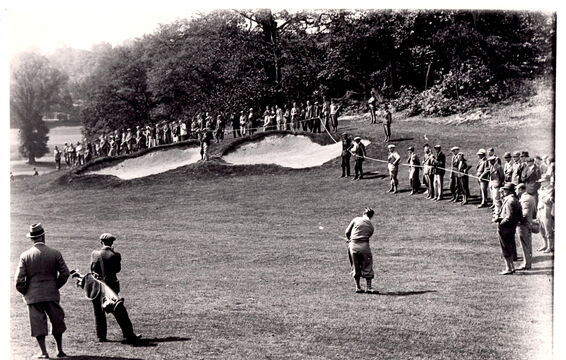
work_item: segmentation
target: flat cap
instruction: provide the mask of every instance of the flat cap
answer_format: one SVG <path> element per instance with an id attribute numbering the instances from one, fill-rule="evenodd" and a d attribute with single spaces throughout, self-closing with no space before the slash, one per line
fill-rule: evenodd
<path id="1" fill-rule="evenodd" d="M 479 155 L 481 154 L 486 155 L 486 150 L 484 149 L 479 149 L 477 153 Z"/>
<path id="2" fill-rule="evenodd" d="M 453 151 L 459 150 L 461 149 L 457 146 L 452 147 L 450 150 Z"/>
<path id="3" fill-rule="evenodd" d="M 433 146 L 435 147 L 433 148 L 440 148 L 442 147 L 438 144 Z"/>
<path id="4" fill-rule="evenodd" d="M 115 240 L 115 238 L 112 234 L 108 233 L 104 233 L 102 234 L 101 234 L 99 239 L 102 241 L 107 240 Z"/>
<path id="5" fill-rule="evenodd" d="M 504 154 L 504 158 L 511 158 L 511 153 L 509 152 L 505 152 Z"/>
<path id="6" fill-rule="evenodd" d="M 353 139 L 356 141 L 361 140 L 361 137 L 357 136 Z"/>
<path id="7" fill-rule="evenodd" d="M 513 191 L 515 191 L 515 184 L 511 182 L 507 182 L 502 188 L 506 190 Z"/>
<path id="8" fill-rule="evenodd" d="M 415 150 L 414 146 L 410 146 L 409 145 L 408 150 L 413 151 Z"/>
<path id="9" fill-rule="evenodd" d="M 393 144 L 390 144 L 389 143 L 388 148 L 392 149 L 390 148 L 394 148 L 397 147 Z"/>
<path id="10" fill-rule="evenodd" d="M 513 154 L 514 157 L 519 157 L 521 154 L 521 152 L 517 151 L 516 150 Z"/>

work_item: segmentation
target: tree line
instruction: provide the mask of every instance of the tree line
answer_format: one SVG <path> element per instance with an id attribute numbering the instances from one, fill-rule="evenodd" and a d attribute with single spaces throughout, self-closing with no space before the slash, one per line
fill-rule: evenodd
<path id="1" fill-rule="evenodd" d="M 61 49 L 47 59 L 47 66 L 61 73 L 66 80 L 61 85 L 72 99 L 71 111 L 82 121 L 87 136 L 125 127 L 192 118 L 199 112 L 225 113 L 316 98 L 343 98 L 346 93 L 365 105 L 372 89 L 381 101 L 389 102 L 399 110 L 408 109 L 408 114 L 446 115 L 506 99 L 520 91 L 526 80 L 542 76 L 555 77 L 555 14 L 532 12 L 457 10 L 327 10 L 288 12 L 264 10 L 220 10 L 162 25 L 153 33 L 116 47 L 100 44 L 91 50 Z M 13 89 L 11 102 L 18 101 Z M 18 84 L 17 76 L 13 76 L 13 87 Z M 18 66 L 13 66 L 13 75 L 17 74 Z"/>

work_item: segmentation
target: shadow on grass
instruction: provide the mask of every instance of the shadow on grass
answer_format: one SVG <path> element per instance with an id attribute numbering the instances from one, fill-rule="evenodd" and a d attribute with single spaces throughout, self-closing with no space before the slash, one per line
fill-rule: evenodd
<path id="1" fill-rule="evenodd" d="M 515 275 L 524 276 L 524 275 L 528 276 L 539 275 L 552 276 L 554 273 L 553 268 L 535 268 L 527 271 L 517 271 L 513 274 Z"/>
<path id="2" fill-rule="evenodd" d="M 142 338 L 138 343 L 131 345 L 134 347 L 155 347 L 159 344 L 157 343 L 168 342 L 188 341 L 192 339 L 188 337 L 186 337 L 168 336 L 170 337 L 158 338 Z"/>
<path id="3" fill-rule="evenodd" d="M 389 141 L 389 142 L 394 143 L 405 141 L 415 140 L 413 139 L 415 138 L 409 137 L 404 137 L 400 138 L 396 138 Z"/>
<path id="4" fill-rule="evenodd" d="M 82 360 L 143 360 L 140 358 L 128 358 L 122 357 L 102 356 L 83 355 L 80 355 L 76 356 L 68 356 L 63 359 Z"/>
<path id="5" fill-rule="evenodd" d="M 421 290 L 419 291 L 402 291 L 380 292 L 373 294 L 369 294 L 372 295 L 376 295 L 395 296 L 402 296 L 417 295 L 435 292 L 438 292 L 435 290 Z"/>
<path id="6" fill-rule="evenodd" d="M 535 255 L 534 257 L 533 255 L 532 263 L 538 263 L 547 261 L 551 261 L 555 258 L 554 257 L 553 255 Z"/>
<path id="7" fill-rule="evenodd" d="M 371 179 L 381 178 L 385 178 L 389 176 L 385 174 L 368 173 L 364 173 L 362 180 Z"/>

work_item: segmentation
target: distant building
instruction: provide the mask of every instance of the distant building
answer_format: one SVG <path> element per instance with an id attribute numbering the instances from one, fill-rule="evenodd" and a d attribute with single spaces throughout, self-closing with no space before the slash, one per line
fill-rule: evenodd
<path id="1" fill-rule="evenodd" d="M 42 118 L 43 121 L 48 122 L 69 121 L 70 119 L 70 114 L 61 112 L 49 112 L 45 114 L 44 114 Z"/>

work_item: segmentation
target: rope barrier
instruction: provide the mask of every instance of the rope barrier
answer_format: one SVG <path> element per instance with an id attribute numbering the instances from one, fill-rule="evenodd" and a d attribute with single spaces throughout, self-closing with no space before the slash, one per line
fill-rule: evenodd
<path id="1" fill-rule="evenodd" d="M 477 179 L 481 181 L 482 179 L 476 176 L 467 174 L 467 173 L 445 168 L 444 167 L 434 166 L 435 168 L 444 170 L 448 172 L 460 174 L 473 178 Z M 390 163 L 388 162 L 390 161 L 373 158 L 364 155 L 364 159 L 367 159 L 375 162 L 386 163 Z M 424 166 L 422 165 L 413 165 L 401 163 L 400 166 L 424 168 Z M 323 126 L 325 130 L 331 138 L 335 143 L 338 143 L 338 141 L 334 139 L 326 127 L 323 122 Z M 359 156 L 355 154 L 348 150 L 350 154 L 357 158 Z"/>

